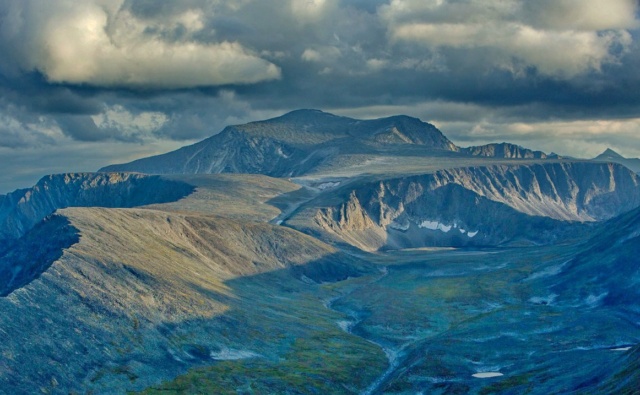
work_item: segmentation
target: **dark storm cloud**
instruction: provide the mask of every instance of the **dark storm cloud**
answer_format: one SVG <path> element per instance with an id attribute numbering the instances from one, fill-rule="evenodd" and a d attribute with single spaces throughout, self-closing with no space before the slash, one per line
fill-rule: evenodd
<path id="1" fill-rule="evenodd" d="M 607 142 L 619 144 L 626 139 L 635 147 L 633 132 L 640 131 L 634 120 L 640 115 L 640 29 L 637 0 L 548 0 L 532 2 L 521 0 L 235 0 L 90 0 L 84 1 L 0 0 L 0 147 L 72 146 L 80 142 L 95 142 L 82 149 L 100 151 L 104 142 L 119 142 L 119 156 L 159 142 L 192 141 L 217 133 L 226 125 L 270 117 L 297 108 L 320 108 L 361 117 L 384 116 L 402 112 L 438 123 L 456 141 L 472 142 L 510 138 L 545 147 L 565 133 L 567 148 L 588 125 L 602 125 L 584 136 L 591 146 L 576 148 L 576 153 L 589 153 Z"/>
<path id="2" fill-rule="evenodd" d="M 108 128 L 102 129 L 97 127 L 95 123 L 91 117 L 83 115 L 64 115 L 57 118 L 59 126 L 65 135 L 79 141 L 89 142 L 106 140 L 118 134 L 112 129 Z"/>

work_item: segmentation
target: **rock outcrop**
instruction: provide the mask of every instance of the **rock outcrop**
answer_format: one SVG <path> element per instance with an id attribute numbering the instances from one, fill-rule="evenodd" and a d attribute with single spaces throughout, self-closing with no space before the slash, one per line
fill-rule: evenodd
<path id="1" fill-rule="evenodd" d="M 514 144 L 504 142 L 502 143 L 493 143 L 480 146 L 473 146 L 465 148 L 461 148 L 459 152 L 474 156 L 478 156 L 513 159 L 546 159 L 548 156 L 544 152 L 531 150 Z"/>

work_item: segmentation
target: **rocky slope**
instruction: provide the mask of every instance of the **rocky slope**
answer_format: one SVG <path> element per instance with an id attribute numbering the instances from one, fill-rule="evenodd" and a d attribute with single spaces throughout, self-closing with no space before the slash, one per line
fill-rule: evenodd
<path id="1" fill-rule="evenodd" d="M 358 120 L 333 115 L 316 110 L 298 110 L 274 119 L 227 127 L 222 132 L 196 144 L 162 155 L 142 159 L 126 164 L 106 166 L 99 171 L 133 171 L 154 174 L 193 173 L 258 173 L 273 176 L 294 176 L 304 174 L 341 152 L 362 151 L 375 151 L 376 147 L 402 144 L 417 145 L 438 150 L 457 151 L 457 147 L 451 142 L 434 126 L 411 117 L 399 116 L 373 120 Z"/>
<path id="2" fill-rule="evenodd" d="M 183 182 L 168 180 L 160 177 L 126 173 L 70 173 L 43 177 L 36 185 L 31 188 L 16 191 L 6 196 L 0 204 L 0 241 L 15 239 L 23 235 L 40 221 L 58 209 L 72 206 L 81 207 L 97 206 L 104 207 L 131 207 L 177 200 L 193 192 L 194 187 Z"/>
<path id="3" fill-rule="evenodd" d="M 340 192 L 343 201 L 328 206 L 318 205 L 303 210 L 286 223 L 317 235 L 326 234 L 366 250 L 430 246 L 495 245 L 518 242 L 550 243 L 575 231 L 574 226 L 568 226 L 566 221 L 590 221 L 607 219 L 640 205 L 640 178 L 625 168 L 616 164 L 597 164 L 585 162 L 501 166 L 500 165 L 442 170 L 431 174 L 378 181 L 343 188 Z"/>

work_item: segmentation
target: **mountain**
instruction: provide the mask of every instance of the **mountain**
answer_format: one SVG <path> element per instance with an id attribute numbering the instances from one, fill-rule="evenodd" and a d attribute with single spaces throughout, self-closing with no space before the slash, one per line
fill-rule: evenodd
<path id="1" fill-rule="evenodd" d="M 475 156 L 481 156 L 501 158 L 526 159 L 545 159 L 548 157 L 543 151 L 535 151 L 513 144 L 504 142 L 502 143 L 495 143 L 479 146 L 472 146 L 465 148 L 461 148 L 460 152 Z"/>
<path id="2" fill-rule="evenodd" d="M 108 166 L 98 170 L 102 172 L 123 171 L 133 171 L 153 174 L 248 173 L 258 173 L 273 176 L 294 176 L 304 174 L 339 154 L 371 152 L 388 145 L 415 145 L 430 149 L 456 151 L 457 147 L 452 143 L 436 128 L 415 118 L 399 116 L 373 120 L 358 120 L 337 116 L 316 110 L 297 110 L 274 119 L 227 127 L 220 133 L 193 145 L 165 154 L 137 160 L 126 164 Z"/>
<path id="3" fill-rule="evenodd" d="M 621 164 L 627 167 L 637 173 L 640 173 L 640 158 L 626 158 L 609 148 L 607 148 L 604 152 L 592 159 L 593 161 L 597 161 L 612 162 Z"/>
<path id="4" fill-rule="evenodd" d="M 471 394 L 634 393 L 637 383 L 639 314 L 640 176 L 617 162 L 554 158 L 507 143 L 465 148 L 456 147 L 435 127 L 412 117 L 398 116 L 374 120 L 357 120 L 313 110 L 298 110 L 273 119 L 229 127 L 200 143 L 166 154 L 104 169 L 123 171 L 50 175 L 31 186 L 0 198 L 0 394 L 67 393 L 277 393 L 404 394 L 427 393 Z"/>
<path id="5" fill-rule="evenodd" d="M 609 219 L 640 205 L 640 177 L 620 165 L 579 163 L 553 163 L 509 166 L 501 165 L 440 170 L 431 174 L 382 180 L 345 186 L 334 193 L 330 201 L 326 203 L 318 199 L 304 211 L 300 210 L 286 223 L 309 233 L 320 235 L 324 234 L 366 250 L 431 246 L 499 245 L 516 242 L 549 243 L 579 230 L 566 221 L 589 221 Z"/>

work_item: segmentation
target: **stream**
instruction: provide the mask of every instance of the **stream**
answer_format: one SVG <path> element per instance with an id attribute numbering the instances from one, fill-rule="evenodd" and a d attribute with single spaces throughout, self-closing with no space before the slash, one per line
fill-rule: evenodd
<path id="1" fill-rule="evenodd" d="M 403 351 L 409 343 L 404 344 L 401 348 L 391 348 L 379 341 L 367 338 L 358 334 L 353 331 L 355 327 L 362 322 L 362 318 L 356 313 L 351 311 L 344 312 L 333 308 L 334 303 L 348 296 L 357 290 L 375 283 L 385 278 L 388 274 L 388 269 L 386 266 L 381 269 L 381 275 L 373 279 L 373 280 L 351 290 L 344 294 L 325 300 L 323 304 L 328 309 L 343 314 L 347 314 L 352 320 L 337 321 L 337 325 L 347 333 L 361 338 L 368 342 L 381 348 L 388 360 L 389 367 L 360 394 L 365 395 L 371 395 L 376 393 L 389 377 L 400 365 L 405 355 Z"/>

